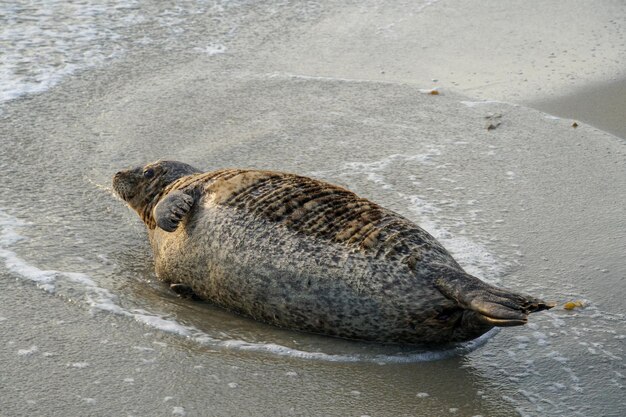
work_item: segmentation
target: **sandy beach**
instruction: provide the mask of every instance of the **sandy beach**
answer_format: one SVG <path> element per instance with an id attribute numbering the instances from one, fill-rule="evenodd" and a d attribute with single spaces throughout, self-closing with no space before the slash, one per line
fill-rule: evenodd
<path id="1" fill-rule="evenodd" d="M 624 282 L 626 163 L 624 82 L 626 5 L 622 2 L 374 1 L 359 2 L 163 2 L 84 2 L 74 10 L 42 5 L 1 9 L 0 44 L 9 50 L 1 64 L 0 137 L 2 141 L 0 203 L 0 346 L 0 416 L 462 416 L 621 416 L 626 414 Z M 486 281 L 558 302 L 555 309 L 532 316 L 528 326 L 502 329 L 472 344 L 439 350 L 365 344 L 276 329 L 226 312 L 208 304 L 179 299 L 156 279 L 143 223 L 111 192 L 111 176 L 119 169 L 161 158 L 178 159 L 207 170 L 228 167 L 255 167 L 302 173 L 342 185 L 417 222 L 449 249 L 464 269 Z M 584 308 L 564 309 L 566 301 L 580 301 Z M 75 38 L 63 33 L 63 24 L 74 29 Z"/>

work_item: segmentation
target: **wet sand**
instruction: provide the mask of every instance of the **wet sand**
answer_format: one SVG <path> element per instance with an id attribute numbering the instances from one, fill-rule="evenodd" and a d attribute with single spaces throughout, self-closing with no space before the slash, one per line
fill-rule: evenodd
<path id="1" fill-rule="evenodd" d="M 266 67 L 289 73 L 412 84 L 421 88 L 436 87 L 458 91 L 470 97 L 518 103 L 555 97 L 586 86 L 624 77 L 625 39 L 623 17 L 626 13 L 626 5 L 618 0 L 595 3 L 579 0 L 564 3 L 534 0 L 523 2 L 504 3 L 496 1 L 465 1 L 459 0 L 418 2 L 404 1 L 391 5 L 384 1 L 370 0 L 357 3 L 345 3 L 294 31 L 287 43 L 277 42 L 273 47 L 275 52 L 262 61 Z"/>
<path id="2" fill-rule="evenodd" d="M 626 111 L 626 78 L 616 81 L 586 86 L 576 89 L 572 89 L 561 96 L 523 103 L 526 105 L 556 116 L 572 119 L 572 123 L 577 122 L 584 122 L 620 137 L 626 140 L 626 121 L 625 117 Z"/>
<path id="3" fill-rule="evenodd" d="M 583 123 L 575 129 L 570 122 L 518 104 L 568 92 L 570 70 L 587 84 L 611 77 L 620 58 L 622 3 L 604 1 L 603 6 L 525 3 L 513 14 L 500 2 L 409 2 L 395 6 L 373 1 L 350 4 L 292 4 L 277 8 L 272 1 L 216 10 L 191 18 L 178 38 L 161 39 L 161 26 L 142 28 L 136 36 L 151 35 L 164 43 L 135 49 L 108 66 L 79 73 L 45 93 L 16 100 L 3 107 L 0 136 L 9 143 L 0 154 L 0 278 L 4 289 L 0 295 L 0 415 L 4 415 L 347 416 L 624 416 L 626 333 L 623 298 L 625 237 L 626 153 L 623 140 Z M 206 169 L 235 166 L 277 169 L 311 175 L 345 186 L 418 222 L 448 247 L 467 270 L 491 282 L 559 302 L 559 308 L 533 316 L 528 326 L 501 330 L 476 350 L 451 357 L 432 352 L 429 357 L 398 354 L 395 361 L 377 358 L 382 348 L 274 329 L 198 303 L 177 299 L 156 281 L 143 224 L 109 190 L 111 175 L 120 168 L 160 158 L 177 158 Z M 552 46 L 585 45 L 577 55 L 562 62 L 536 48 L 538 38 L 549 39 Z M 526 81 L 515 76 L 518 60 L 538 71 Z M 584 300 L 585 308 L 568 311 L 560 307 L 568 300 Z M 540 61 L 516 59 L 521 48 Z M 490 116 L 501 122 L 494 130 L 485 129 Z M 560 34 L 550 30 L 555 19 L 564 26 Z M 439 96 L 426 93 L 433 85 L 442 87 Z M 205 52 L 197 53 L 198 39 L 203 39 Z M 598 61 L 578 63 L 595 53 Z M 265 351 L 246 350 L 247 346 L 263 346 Z M 463 45 L 458 37 L 474 40 Z"/>
<path id="4" fill-rule="evenodd" d="M 17 230 L 26 239 L 8 246 L 3 243 L 5 267 L 17 257 L 37 268 L 86 273 L 116 296 L 115 304 L 132 315 L 111 314 L 88 303 L 91 292 L 58 274 L 54 296 L 33 286 L 31 270 L 6 270 L 0 323 L 5 338 L 2 407 L 8 415 L 88 414 L 177 415 L 225 415 L 490 415 L 617 415 L 621 413 L 624 337 L 621 291 L 623 237 L 613 231 L 623 229 L 624 148 L 614 137 L 583 125 L 574 130 L 567 121 L 551 119 L 536 111 L 498 103 L 486 104 L 455 95 L 433 96 L 402 85 L 240 75 L 198 84 L 197 75 L 206 63 L 172 65 L 150 76 L 149 83 L 113 77 L 126 86 L 92 102 L 73 93 L 109 80 L 75 80 L 47 95 L 13 105 L 3 133 L 20 137 L 36 153 L 17 150 L 3 156 L 2 164 L 13 171 L 0 199 L 12 203 L 11 215 L 30 222 Z M 204 167 L 253 166 L 302 172 L 342 184 L 409 217 L 437 235 L 467 269 L 501 285 L 560 302 L 583 298 L 589 307 L 569 313 L 561 308 L 534 316 L 528 326 L 503 330 L 474 352 L 440 361 L 405 363 L 336 362 L 222 348 L 148 324 L 135 311 L 141 308 L 199 329 L 206 335 L 280 344 L 330 353 L 340 341 L 310 340 L 292 332 L 283 333 L 177 300 L 149 282 L 154 279 L 143 225 L 120 201 L 93 184 L 109 184 L 111 174 L 122 164 L 164 155 Z M 50 171 L 38 194 L 16 196 L 12 190 L 27 189 L 33 180 L 32 162 Z M 213 109 L 182 119 L 186 103 L 198 103 L 210 97 Z M 65 101 L 72 93 L 69 121 L 45 110 Z M 503 113 L 502 124 L 492 132 L 485 129 L 485 116 Z M 27 124 L 28 111 L 41 115 L 37 124 Z M 171 149 L 172 135 L 185 134 Z M 347 348 L 347 353 L 365 350 L 361 347 Z"/>

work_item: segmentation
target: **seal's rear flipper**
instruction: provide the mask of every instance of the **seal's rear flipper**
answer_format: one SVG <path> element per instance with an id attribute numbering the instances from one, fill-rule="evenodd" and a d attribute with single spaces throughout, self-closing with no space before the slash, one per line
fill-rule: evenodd
<path id="1" fill-rule="evenodd" d="M 528 314 L 554 307 L 554 303 L 550 303 L 530 296 L 509 291 L 492 286 L 468 274 L 456 271 L 439 277 L 435 281 L 435 285 L 443 295 L 456 301 L 460 307 L 479 313 L 476 317 L 487 324 L 494 326 L 511 326 L 522 325 L 526 323 Z"/>

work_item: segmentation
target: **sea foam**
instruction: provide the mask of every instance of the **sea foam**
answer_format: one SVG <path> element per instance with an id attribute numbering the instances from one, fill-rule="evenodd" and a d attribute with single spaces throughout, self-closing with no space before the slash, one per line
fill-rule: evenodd
<path id="1" fill-rule="evenodd" d="M 25 2 L 0 2 L 0 44 L 2 48 L 0 63 L 0 104 L 22 96 L 44 92 L 78 71 L 102 66 L 126 55 L 131 48 L 141 48 L 154 43 L 166 47 L 177 43 L 177 36 L 184 32 L 190 16 L 204 12 L 209 6 L 207 2 L 189 1 L 179 1 L 181 7 L 163 8 L 151 14 L 143 7 L 147 2 L 140 0 L 85 0 L 78 2 L 69 2 L 62 0 L 32 0 Z M 205 45 L 176 45 L 180 49 L 199 49 L 210 56 L 226 52 L 226 47 L 217 43 L 207 44 L 204 38 Z M 132 29 L 140 25 L 142 29 L 138 31 Z M 151 31 L 147 28 L 158 28 Z"/>
<path id="2" fill-rule="evenodd" d="M 122 32 L 124 28 L 142 21 L 136 2 L 127 0 L 122 2 L 90 0 L 70 3 L 60 0 L 36 0 L 28 2 L 0 2 L 0 42 L 3 46 L 3 58 L 0 62 L 0 103 L 27 94 L 40 93 L 59 83 L 64 78 L 80 69 L 100 65 L 120 55 L 124 52 Z"/>

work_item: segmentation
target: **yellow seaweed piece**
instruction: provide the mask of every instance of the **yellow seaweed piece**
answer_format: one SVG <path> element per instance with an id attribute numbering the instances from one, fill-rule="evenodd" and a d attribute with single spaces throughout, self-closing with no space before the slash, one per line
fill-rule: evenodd
<path id="1" fill-rule="evenodd" d="M 567 310 L 572 310 L 576 308 L 580 308 L 584 307 L 584 305 L 583 301 L 577 300 L 575 301 L 569 301 L 564 304 L 563 308 Z"/>

